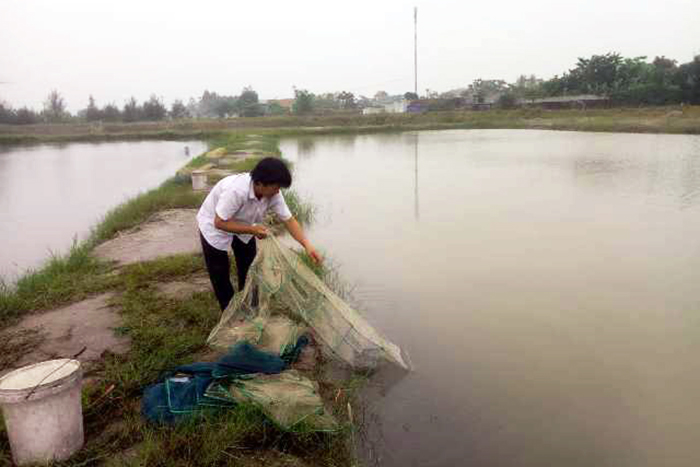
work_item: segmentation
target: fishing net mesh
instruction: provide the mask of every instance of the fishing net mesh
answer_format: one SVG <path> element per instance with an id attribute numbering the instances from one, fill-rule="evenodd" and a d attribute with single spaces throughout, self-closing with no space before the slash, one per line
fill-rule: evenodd
<path id="1" fill-rule="evenodd" d="M 399 347 L 387 340 L 368 323 L 365 318 L 329 289 L 303 261 L 299 255 L 279 242 L 274 236 L 258 241 L 258 253 L 249 270 L 244 290 L 236 294 L 208 338 L 210 347 L 225 350 L 243 338 L 266 349 L 277 352 L 286 346 L 295 345 L 297 336 L 309 329 L 326 355 L 337 358 L 355 368 L 373 368 L 387 361 L 408 369 Z"/>
<path id="2" fill-rule="evenodd" d="M 250 378 L 240 378 L 227 386 L 213 385 L 206 391 L 213 397 L 220 398 L 231 398 L 238 403 L 251 403 L 261 408 L 263 412 L 279 426 L 286 430 L 296 429 L 302 422 L 306 428 L 316 431 L 334 431 L 339 428 L 338 423 L 331 413 L 327 410 L 319 393 L 319 387 L 317 383 L 305 377 L 295 370 L 289 370 L 282 373 L 267 375 L 256 375 Z"/>

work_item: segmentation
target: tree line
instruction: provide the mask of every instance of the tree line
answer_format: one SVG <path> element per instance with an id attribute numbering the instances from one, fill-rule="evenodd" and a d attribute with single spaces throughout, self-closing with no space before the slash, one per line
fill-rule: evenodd
<path id="1" fill-rule="evenodd" d="M 528 78 L 521 76 L 517 82 L 506 87 L 503 99 L 533 99 L 557 96 L 569 96 L 585 94 L 607 97 L 613 105 L 665 105 L 685 103 L 696 105 L 700 104 L 700 55 L 696 56 L 693 61 L 681 64 L 664 56 L 658 56 L 650 61 L 645 56 L 626 58 L 614 52 L 601 55 L 594 55 L 589 58 L 579 58 L 575 67 L 548 80 L 539 80 L 532 76 Z"/>
<path id="2" fill-rule="evenodd" d="M 52 90 L 44 101 L 42 110 L 38 112 L 25 106 L 16 110 L 0 100 L 0 123 L 11 124 L 60 123 L 82 121 L 128 122 L 143 121 L 153 121 L 162 120 L 167 117 L 181 115 L 184 107 L 180 101 L 175 101 L 172 105 L 170 111 L 166 108 L 161 99 L 154 95 L 148 100 L 141 104 L 133 97 L 126 101 L 121 109 L 114 104 L 108 104 L 100 108 L 91 94 L 89 98 L 87 107 L 79 111 L 75 116 L 68 111 L 65 98 L 56 90 Z"/>
<path id="3" fill-rule="evenodd" d="M 691 62 L 680 64 L 675 60 L 661 56 L 649 61 L 644 57 L 626 58 L 615 52 L 578 59 L 575 67 L 548 80 L 539 79 L 535 76 L 520 76 L 513 84 L 502 80 L 476 80 L 467 87 L 440 94 L 429 89 L 421 96 L 412 92 L 391 96 L 381 90 L 372 97 L 356 96 L 350 91 L 315 94 L 305 89 L 294 88 L 294 98 L 291 105 L 282 106 L 281 101 L 261 102 L 256 91 L 250 86 L 244 88 L 239 95 L 222 95 L 206 90 L 198 99 L 190 98 L 187 104 L 176 99 L 168 108 L 156 94 L 140 104 L 133 96 L 120 107 L 113 103 L 100 106 L 91 94 L 86 107 L 73 115 L 68 111 L 65 99 L 57 90 L 52 90 L 45 99 L 42 110 L 38 111 L 25 107 L 15 109 L 0 100 L 0 123 L 11 124 L 53 123 L 83 121 L 130 122 L 188 118 L 210 118 L 272 116 L 292 113 L 297 115 L 316 114 L 355 110 L 400 99 L 412 100 L 422 98 L 442 101 L 444 105 L 437 105 L 433 110 L 449 110 L 458 106 L 460 99 L 468 98 L 475 103 L 496 100 L 501 107 L 511 107 L 519 102 L 554 96 L 571 96 L 585 94 L 604 96 L 615 105 L 665 105 L 683 103 L 700 105 L 700 54 Z"/>
<path id="4" fill-rule="evenodd" d="M 168 109 L 160 97 L 153 93 L 147 101 L 141 103 L 134 97 L 129 98 L 120 108 L 112 102 L 101 107 L 93 96 L 89 95 L 87 106 L 73 115 L 67 109 L 67 102 L 58 90 L 52 90 L 43 102 L 43 109 L 38 111 L 25 107 L 15 109 L 0 100 L 0 124 L 66 123 L 83 121 L 92 122 L 119 122 L 160 121 L 165 119 L 247 117 L 283 115 L 291 113 L 301 115 L 317 112 L 354 109 L 358 107 L 358 102 L 352 93 L 345 91 L 316 95 L 304 89 L 294 89 L 295 97 L 291 106 L 284 107 L 277 101 L 260 102 L 258 94 L 252 87 L 248 86 L 238 95 L 223 95 L 205 90 L 199 98 L 191 98 L 187 104 L 180 100 L 175 100 Z"/>

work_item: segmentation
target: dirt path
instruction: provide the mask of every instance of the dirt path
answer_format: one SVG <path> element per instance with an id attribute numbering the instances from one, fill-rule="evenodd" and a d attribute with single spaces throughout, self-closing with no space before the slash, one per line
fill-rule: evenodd
<path id="1" fill-rule="evenodd" d="M 129 338 L 115 334 L 114 329 L 121 325 L 121 319 L 117 311 L 107 303 L 114 294 L 106 293 L 77 303 L 40 314 L 29 315 L 17 325 L 2 332 L 3 336 L 11 343 L 18 336 L 32 336 L 36 338 L 37 344 L 30 349 L 19 348 L 9 345 L 9 352 L 15 351 L 15 355 L 5 355 L 7 367 L 0 372 L 49 359 L 72 357 L 85 348 L 83 352 L 78 358 L 81 362 L 98 361 L 106 350 L 115 353 L 125 353 L 129 348 Z"/>
<path id="2" fill-rule="evenodd" d="M 189 297 L 194 293 L 212 290 L 209 279 L 207 275 L 198 275 L 191 278 L 188 282 L 182 281 L 175 281 L 158 284 L 158 292 L 163 295 L 167 296 L 174 299 L 183 299 Z"/>
<path id="3" fill-rule="evenodd" d="M 163 211 L 155 214 L 145 223 L 135 228 L 120 234 L 115 238 L 96 247 L 94 253 L 100 258 L 114 261 L 121 265 L 152 260 L 160 257 L 183 253 L 194 253 L 200 251 L 201 247 L 199 241 L 196 220 L 197 209 L 173 209 Z"/>

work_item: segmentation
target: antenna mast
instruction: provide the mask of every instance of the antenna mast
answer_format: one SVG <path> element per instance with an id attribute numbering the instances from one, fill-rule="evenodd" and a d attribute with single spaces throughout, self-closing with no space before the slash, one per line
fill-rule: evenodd
<path id="1" fill-rule="evenodd" d="M 417 7 L 414 7 L 414 93 L 418 96 L 417 85 Z"/>

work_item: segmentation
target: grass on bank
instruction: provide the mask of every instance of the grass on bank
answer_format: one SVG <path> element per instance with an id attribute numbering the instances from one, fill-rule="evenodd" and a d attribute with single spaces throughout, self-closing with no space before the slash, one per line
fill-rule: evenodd
<path id="1" fill-rule="evenodd" d="M 234 133 L 227 133 L 215 138 L 211 139 L 211 146 L 219 148 L 224 148 L 227 153 L 248 152 L 258 155 L 263 155 L 282 156 L 279 147 L 279 137 L 274 134 L 235 133 Z"/>

